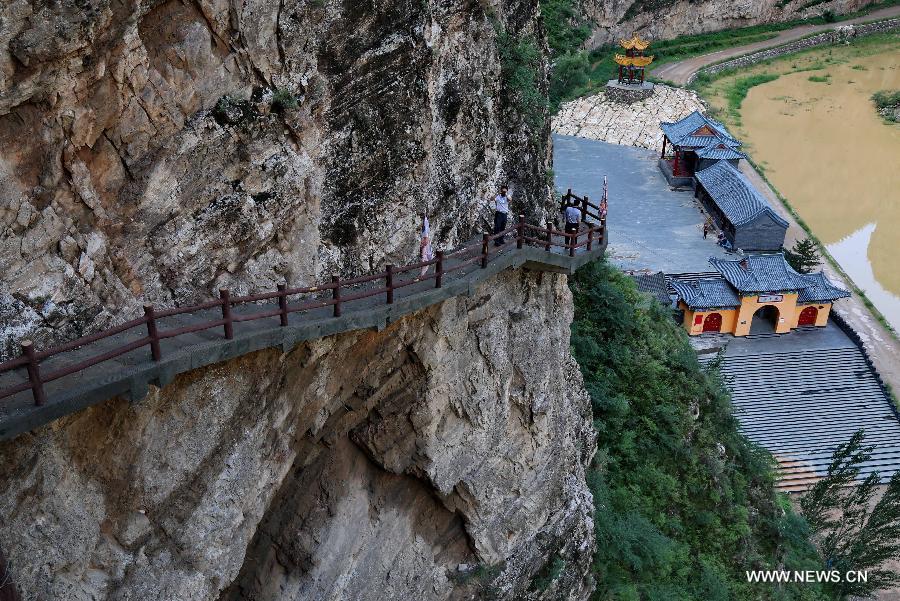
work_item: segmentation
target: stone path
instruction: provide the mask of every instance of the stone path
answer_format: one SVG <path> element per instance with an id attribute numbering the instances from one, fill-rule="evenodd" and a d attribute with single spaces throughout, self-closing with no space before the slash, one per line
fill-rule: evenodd
<path id="1" fill-rule="evenodd" d="M 608 228 L 615 233 L 607 252 L 609 260 L 623 270 L 654 272 L 710 271 L 709 257 L 733 257 L 717 244 L 712 236 L 705 240 L 702 236 L 703 217 L 691 191 L 672 191 L 657 166 L 657 152 L 648 150 L 567 136 L 554 135 L 554 170 L 557 189 L 564 193 L 569 187 L 596 200 L 602 196 L 603 175 L 609 175 L 609 205 Z"/>
<path id="2" fill-rule="evenodd" d="M 161 341 L 163 359 L 154 363 L 149 356 L 149 349 L 144 347 L 44 385 L 48 402 L 39 408 L 34 405 L 30 389 L 0 400 L 0 442 L 69 414 L 120 395 L 138 401 L 146 396 L 149 385 L 165 386 L 179 374 L 266 348 L 278 348 L 286 353 L 303 341 L 360 329 L 382 329 L 402 317 L 455 296 L 472 294 L 478 284 L 505 269 L 522 267 L 545 271 L 571 273 L 583 264 L 603 256 L 606 245 L 595 243 L 590 253 L 584 248 L 577 249 L 575 256 L 569 256 L 558 246 L 547 252 L 542 245 L 517 249 L 514 239 L 508 238 L 505 246 L 498 248 L 491 245 L 487 267 L 483 268 L 476 262 L 457 269 L 470 255 L 446 259 L 443 287 L 437 289 L 433 279 L 419 281 L 395 291 L 394 303 L 388 305 L 383 294 L 342 303 L 342 316 L 334 318 L 331 306 L 289 315 L 288 326 L 280 326 L 278 317 L 234 323 L 234 339 L 226 340 L 221 326 Z M 137 327 L 120 334 L 48 359 L 40 363 L 43 374 L 126 345 L 147 336 L 145 327 Z M 161 331 L 222 319 L 219 308 L 157 320 Z M 234 318 L 277 308 L 272 302 L 237 306 L 233 310 Z M 0 374 L 0 390 L 21 382 L 27 377 L 19 370 Z M 385 284 L 380 280 L 360 287 L 379 288 Z M 395 281 L 410 280 L 413 274 L 407 273 Z M 468 242 L 480 247 L 480 236 Z M 562 237 L 554 236 L 554 243 L 563 244 Z"/>
<path id="3" fill-rule="evenodd" d="M 796 40 L 811 34 L 834 29 L 841 26 L 894 17 L 900 15 L 900 6 L 893 6 L 874 11 L 866 15 L 835 23 L 819 25 L 805 25 L 782 31 L 774 38 L 746 45 L 734 47 L 704 55 L 662 65 L 650 72 L 654 77 L 680 85 L 686 85 L 695 73 L 703 67 L 731 58 L 782 45 Z"/>

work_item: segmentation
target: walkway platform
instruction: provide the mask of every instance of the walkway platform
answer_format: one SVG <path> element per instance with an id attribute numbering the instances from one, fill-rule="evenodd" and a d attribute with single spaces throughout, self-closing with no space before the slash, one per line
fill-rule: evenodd
<path id="1" fill-rule="evenodd" d="M 5 440 L 119 395 L 136 402 L 148 394 L 150 385 L 165 386 L 180 374 L 267 348 L 277 348 L 287 353 L 302 342 L 345 332 L 366 329 L 382 330 L 400 318 L 456 296 L 471 296 L 478 285 L 504 270 L 518 268 L 571 274 L 584 264 L 602 257 L 606 249 L 605 236 L 603 243 L 595 242 L 590 251 L 580 247 L 573 256 L 558 246 L 551 250 L 525 245 L 520 250 L 512 239 L 501 247 L 490 247 L 489 261 L 484 268 L 478 261 L 461 267 L 468 255 L 446 259 L 443 285 L 438 289 L 433 278 L 419 281 L 395 290 L 393 304 L 387 304 L 384 294 L 346 301 L 341 316 L 335 317 L 331 305 L 288 315 L 286 326 L 280 325 L 277 303 L 271 301 L 234 307 L 233 339 L 225 339 L 221 326 L 160 340 L 162 360 L 153 361 L 145 346 L 123 355 L 45 384 L 46 404 L 36 407 L 29 389 L 0 401 L 0 440 Z M 133 328 L 122 333 L 41 361 L 41 371 L 47 373 L 141 340 L 147 329 Z M 214 321 L 222 317 L 221 308 L 215 308 L 159 319 L 160 329 L 169 331 L 195 324 Z M 21 369 L 0 374 L 0 389 L 23 383 L 25 377 Z M 239 322 L 241 316 L 275 309 L 271 318 Z M 382 286 L 381 282 L 370 282 L 359 287 L 360 292 Z M 554 235 L 554 244 L 562 244 L 562 238 Z"/>

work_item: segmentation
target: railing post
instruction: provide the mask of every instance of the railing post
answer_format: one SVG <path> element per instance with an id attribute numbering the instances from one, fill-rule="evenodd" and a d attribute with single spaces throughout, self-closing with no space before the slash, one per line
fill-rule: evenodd
<path id="1" fill-rule="evenodd" d="M 386 265 L 386 276 L 387 298 L 387 304 L 393 304 L 394 300 L 394 290 L 393 286 L 394 282 L 394 269 L 395 269 L 393 265 Z"/>
<path id="2" fill-rule="evenodd" d="M 520 214 L 519 217 L 519 222 L 517 228 L 517 248 L 521 249 L 523 248 L 525 232 L 525 219 L 524 215 Z"/>
<path id="3" fill-rule="evenodd" d="M 551 251 L 552 241 L 552 223 L 549 221 L 547 221 L 546 236 L 547 234 L 545 250 L 549 253 Z"/>
<path id="4" fill-rule="evenodd" d="M 233 339 L 234 334 L 231 308 L 230 293 L 228 289 L 220 289 L 220 295 L 223 319 L 225 320 L 224 327 L 225 337 L 229 340 Z"/>
<path id="5" fill-rule="evenodd" d="M 333 306 L 333 313 L 334 317 L 341 317 L 340 296 L 340 277 L 337 275 L 332 275 L 331 279 L 334 286 L 332 290 L 334 303 Z"/>
<path id="6" fill-rule="evenodd" d="M 588 208 L 589 200 L 587 194 L 582 200 L 581 212 L 582 214 L 582 221 L 586 221 L 587 219 Z"/>
<path id="7" fill-rule="evenodd" d="M 436 251 L 436 269 L 435 288 L 442 288 L 442 281 L 444 273 L 443 267 L 444 255 L 443 251 Z"/>
<path id="8" fill-rule="evenodd" d="M 277 289 L 279 293 L 278 301 L 280 312 L 280 324 L 283 328 L 288 325 L 288 306 L 286 290 L 287 288 L 286 284 L 278 284 Z"/>
<path id="9" fill-rule="evenodd" d="M 490 236 L 485 233 L 482 240 L 482 255 L 481 268 L 486 268 L 488 263 L 489 249 L 489 242 Z"/>
<path id="10" fill-rule="evenodd" d="M 145 304 L 143 307 L 147 326 L 148 336 L 150 340 L 151 358 L 156 362 L 161 361 L 161 351 L 157 325 L 155 319 L 155 312 L 153 306 L 149 304 Z"/>
<path id="11" fill-rule="evenodd" d="M 594 226 L 591 226 L 588 231 L 587 251 L 591 251 L 592 249 L 593 238 L 594 232 Z"/>
<path id="12" fill-rule="evenodd" d="M 25 340 L 20 343 L 22 352 L 28 360 L 27 367 L 27 371 L 32 390 L 33 398 L 36 406 L 41 406 L 45 404 L 46 399 L 40 375 L 39 364 L 37 360 L 32 340 Z"/>

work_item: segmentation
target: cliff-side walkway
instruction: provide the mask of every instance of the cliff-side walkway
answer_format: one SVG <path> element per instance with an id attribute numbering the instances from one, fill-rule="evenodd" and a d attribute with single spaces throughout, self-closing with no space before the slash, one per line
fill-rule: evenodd
<path id="1" fill-rule="evenodd" d="M 384 273 L 344 280 L 334 277 L 330 283 L 292 290 L 280 285 L 278 292 L 231 298 L 225 290 L 220 298 L 191 308 L 158 310 L 145 307 L 145 316 L 108 330 L 55 348 L 37 352 L 26 341 L 22 357 L 0 364 L 0 440 L 5 440 L 118 395 L 136 401 L 145 397 L 151 384 L 163 387 L 180 374 L 266 348 L 280 348 L 286 353 L 304 341 L 361 329 L 381 329 L 402 317 L 455 296 L 472 294 L 477 285 L 504 269 L 522 268 L 570 274 L 586 263 L 603 256 L 607 243 L 605 220 L 599 224 L 587 205 L 583 207 L 587 216 L 573 242 L 569 242 L 563 232 L 525 224 L 522 219 L 503 233 L 508 239 L 500 246 L 494 246 L 495 236 L 482 235 L 454 252 L 440 253 L 432 261 L 396 268 L 388 267 Z"/>

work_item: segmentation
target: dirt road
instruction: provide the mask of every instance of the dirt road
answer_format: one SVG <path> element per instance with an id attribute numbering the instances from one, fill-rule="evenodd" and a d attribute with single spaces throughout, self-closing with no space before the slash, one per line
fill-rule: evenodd
<path id="1" fill-rule="evenodd" d="M 900 16 L 900 4 L 874 11 L 868 14 L 841 22 L 819 25 L 805 25 L 779 32 L 776 37 L 763 41 L 727 49 L 663 65 L 651 71 L 652 76 L 681 85 L 685 85 L 693 74 L 703 67 L 726 59 L 744 55 L 753 52 L 785 44 L 811 34 L 833 29 L 839 26 Z"/>

